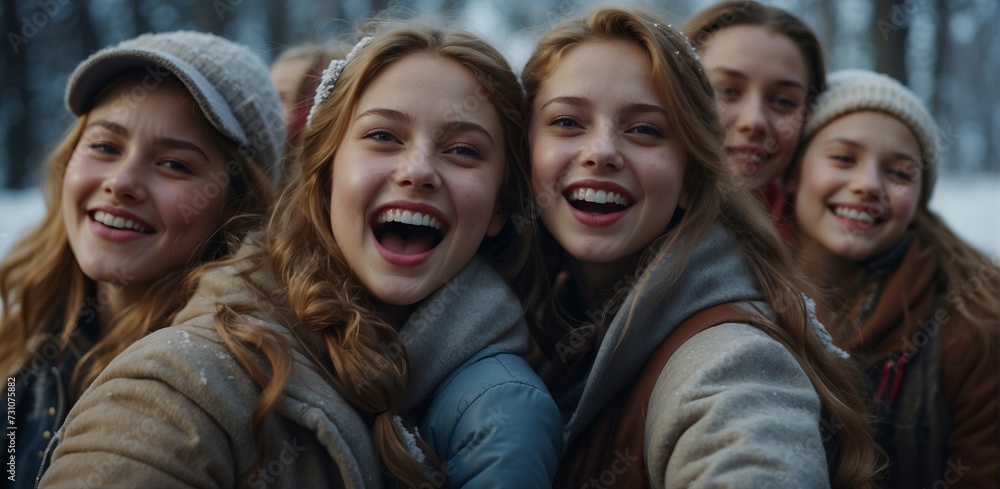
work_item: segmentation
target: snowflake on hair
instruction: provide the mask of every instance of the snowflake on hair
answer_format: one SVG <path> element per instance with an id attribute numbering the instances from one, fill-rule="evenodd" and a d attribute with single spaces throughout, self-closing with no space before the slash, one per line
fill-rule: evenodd
<path id="1" fill-rule="evenodd" d="M 344 59 L 340 60 L 333 60 L 330 64 L 323 72 L 321 80 L 317 87 L 312 106 L 307 117 L 306 125 L 309 126 L 319 108 L 329 97 L 336 85 L 343 70 L 347 64 L 357 55 L 359 51 L 371 41 L 372 37 L 368 36 L 361 39 Z"/>

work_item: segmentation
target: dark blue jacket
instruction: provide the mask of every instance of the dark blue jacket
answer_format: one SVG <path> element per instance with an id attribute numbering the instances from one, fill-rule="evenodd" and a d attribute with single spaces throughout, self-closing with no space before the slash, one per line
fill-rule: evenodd
<path id="1" fill-rule="evenodd" d="M 14 378 L 15 427 L 14 432 L 16 469 L 15 480 L 10 481 L 5 473 L 4 481 L 7 487 L 21 489 L 34 488 L 41 474 L 43 460 L 49 456 L 47 449 L 50 441 L 62 425 L 70 408 L 70 381 L 80 359 L 93 345 L 93 325 L 82 321 L 66 348 L 59 353 L 58 340 L 54 335 L 48 334 L 35 353 Z"/>

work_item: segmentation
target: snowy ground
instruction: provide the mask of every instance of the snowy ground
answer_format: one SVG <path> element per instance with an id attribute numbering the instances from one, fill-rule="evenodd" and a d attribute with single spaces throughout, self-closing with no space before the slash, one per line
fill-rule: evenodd
<path id="1" fill-rule="evenodd" d="M 1000 262 L 1000 175 L 984 175 L 976 177 L 945 177 L 937 183 L 931 205 L 959 235 L 987 254 L 996 262 Z M 44 206 L 39 190 L 34 189 L 22 191 L 0 191 L 0 207 L 5 217 L 0 222 L 0 256 L 5 256 L 15 242 L 43 218 Z"/>

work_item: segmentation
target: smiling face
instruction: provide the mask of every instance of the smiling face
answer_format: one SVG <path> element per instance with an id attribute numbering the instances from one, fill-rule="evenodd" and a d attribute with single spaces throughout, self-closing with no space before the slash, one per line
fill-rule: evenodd
<path id="1" fill-rule="evenodd" d="M 721 120 L 727 131 L 726 150 L 734 170 L 744 177 L 752 188 L 761 188 L 783 174 L 796 150 L 803 121 L 802 112 L 808 93 L 809 80 L 806 62 L 801 52 L 790 38 L 761 26 L 737 25 L 714 32 L 701 49 L 702 60 L 716 93 Z"/>
<path id="2" fill-rule="evenodd" d="M 572 257 L 584 264 L 624 264 L 633 260 L 655 239 L 664 233 L 674 211 L 681 201 L 686 154 L 668 121 L 667 110 L 653 85 L 651 64 L 645 51 L 632 43 L 621 41 L 603 41 L 582 44 L 567 51 L 553 71 L 545 77 L 532 104 L 530 136 L 533 190 L 545 226 Z"/>
<path id="3" fill-rule="evenodd" d="M 804 155 L 798 172 L 789 183 L 789 189 L 794 195 L 795 219 L 803 240 L 807 254 L 818 258 L 857 263 L 871 258 L 887 250 L 901 239 L 915 217 L 920 196 L 920 146 L 909 127 L 892 116 L 880 112 L 864 111 L 842 116 L 821 129 L 811 141 Z"/>
<path id="4" fill-rule="evenodd" d="M 333 235 L 350 268 L 368 290 L 380 301 L 394 305 L 411 305 L 420 302 L 460 272 L 473 257 L 485 236 L 495 236 L 502 228 L 506 217 L 498 212 L 497 200 L 505 169 L 504 133 L 500 120 L 472 72 L 454 60 L 422 54 L 411 54 L 388 65 L 368 84 L 355 107 L 346 134 L 334 157 L 330 214 Z"/>
<path id="5" fill-rule="evenodd" d="M 99 283 L 113 283 L 137 294 L 166 273 L 182 268 L 224 222 L 227 191 L 211 178 L 226 174 L 226 159 L 212 128 L 182 85 L 175 81 L 166 81 L 140 98 L 134 96 L 132 90 L 138 83 L 126 79 L 110 89 L 87 115 L 87 124 L 68 164 L 62 184 L 62 212 L 71 249 L 84 274 Z"/>

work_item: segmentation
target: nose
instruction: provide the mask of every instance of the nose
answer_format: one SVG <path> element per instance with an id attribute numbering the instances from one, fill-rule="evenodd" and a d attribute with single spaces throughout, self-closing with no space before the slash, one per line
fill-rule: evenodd
<path id="1" fill-rule="evenodd" d="M 854 171 L 850 183 L 851 192 L 867 197 L 879 197 L 884 192 L 885 187 L 881 172 L 877 163 L 865 160 L 859 162 Z"/>
<path id="2" fill-rule="evenodd" d="M 753 93 L 748 93 L 741 102 L 737 111 L 735 128 L 740 133 L 751 137 L 766 134 L 767 118 L 764 110 L 765 108 L 763 98 Z"/>
<path id="3" fill-rule="evenodd" d="M 622 169 L 624 161 L 618 147 L 619 137 L 617 130 L 612 124 L 597 124 L 586 139 L 582 148 L 580 158 L 582 164 L 587 167 L 600 168 L 607 168 L 613 170 Z"/>
<path id="4" fill-rule="evenodd" d="M 403 154 L 403 160 L 396 169 L 393 176 L 395 183 L 401 187 L 411 187 L 415 189 L 433 191 L 441 187 L 441 180 L 434 163 L 435 155 L 433 148 L 427 144 L 423 144 Z"/>
<path id="5" fill-rule="evenodd" d="M 104 181 L 104 192 L 111 195 L 121 202 L 129 202 L 136 203 L 145 201 L 148 196 L 148 192 L 145 172 L 146 166 L 139 155 L 132 155 L 126 159 L 120 160 L 111 170 Z"/>

